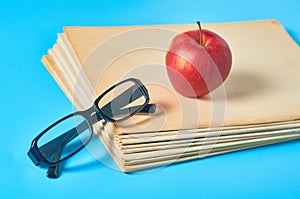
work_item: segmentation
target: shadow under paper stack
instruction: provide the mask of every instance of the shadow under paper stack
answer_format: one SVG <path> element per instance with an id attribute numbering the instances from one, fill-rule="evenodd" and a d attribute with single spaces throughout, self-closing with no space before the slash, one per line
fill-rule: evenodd
<path id="1" fill-rule="evenodd" d="M 164 165 L 239 150 L 292 140 L 300 138 L 300 94 L 299 90 L 300 80 L 300 52 L 299 47 L 276 20 L 216 24 L 204 24 L 203 28 L 210 29 L 222 36 L 229 44 L 233 53 L 233 66 L 230 74 L 224 85 L 209 95 L 199 99 L 184 98 L 175 92 L 167 78 L 164 62 L 164 55 L 173 37 L 180 32 L 196 29 L 195 25 L 128 26 L 124 27 L 64 27 L 64 34 L 59 34 L 57 42 L 42 59 L 43 63 L 67 96 L 78 110 L 86 109 L 91 106 L 96 97 L 112 85 L 128 77 L 139 78 L 149 90 L 150 102 L 157 104 L 157 110 L 155 114 L 134 117 L 128 121 L 116 124 L 107 123 L 101 128 L 95 126 L 96 133 L 122 171 L 132 171 Z"/>

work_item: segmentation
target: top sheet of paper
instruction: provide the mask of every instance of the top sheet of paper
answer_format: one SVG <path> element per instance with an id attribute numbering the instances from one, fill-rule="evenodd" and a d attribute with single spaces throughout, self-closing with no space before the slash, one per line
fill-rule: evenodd
<path id="1" fill-rule="evenodd" d="M 165 54 L 173 37 L 180 32 L 197 29 L 196 24 L 184 25 L 139 26 L 117 27 L 65 27 L 65 32 L 77 55 L 95 91 L 95 98 L 109 87 L 122 79 L 129 77 L 140 78 L 149 90 L 151 102 L 158 105 L 157 113 L 150 116 L 137 116 L 126 122 L 118 124 L 120 132 L 136 132 L 161 131 L 221 126 L 240 125 L 286 121 L 300 119 L 300 94 L 299 90 L 300 80 L 300 52 L 299 47 L 276 20 L 215 24 L 203 24 L 203 28 L 212 30 L 224 38 L 230 46 L 233 56 L 233 64 L 231 72 L 223 87 L 222 86 L 210 95 L 199 99 L 191 99 L 180 96 L 172 87 L 168 79 L 165 67 Z"/>

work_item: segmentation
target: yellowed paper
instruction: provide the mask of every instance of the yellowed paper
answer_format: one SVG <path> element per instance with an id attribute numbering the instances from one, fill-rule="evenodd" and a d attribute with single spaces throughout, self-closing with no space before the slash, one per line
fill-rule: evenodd
<path id="1" fill-rule="evenodd" d="M 219 88 L 215 93 L 225 91 L 225 97 L 215 98 L 213 94 L 200 99 L 191 99 L 180 96 L 172 87 L 168 79 L 164 66 L 165 52 L 174 35 L 184 31 L 196 29 L 195 25 L 130 26 L 126 27 L 65 27 L 65 34 L 60 34 L 57 43 L 53 48 L 49 50 L 49 55 L 43 57 L 43 63 L 76 108 L 83 109 L 90 107 L 96 97 L 110 86 L 127 77 L 135 77 L 140 79 L 146 84 L 152 102 L 158 105 L 157 112 L 149 116 L 137 116 L 126 122 L 115 125 L 107 123 L 106 127 L 111 129 L 98 135 L 122 171 L 131 171 L 188 160 L 259 146 L 291 140 L 299 138 L 300 118 L 300 93 L 298 87 L 300 83 L 300 54 L 299 47 L 276 20 L 259 21 L 218 24 L 204 24 L 202 27 L 215 31 L 225 39 L 229 44 L 233 53 L 233 68 L 223 87 Z M 161 37 L 156 37 L 156 45 L 162 45 L 162 49 L 152 48 L 143 48 L 121 53 L 126 42 L 122 36 L 127 34 L 132 36 L 141 31 L 151 31 L 146 37 L 154 36 L 158 29 L 168 33 Z M 210 153 L 206 154 L 199 154 L 201 147 L 210 142 L 214 142 L 217 137 L 218 141 Z M 214 111 L 219 108 L 225 112 L 219 112 L 219 117 L 214 117 Z M 150 45 L 153 40 L 149 39 Z M 111 54 L 120 56 L 115 57 Z"/>

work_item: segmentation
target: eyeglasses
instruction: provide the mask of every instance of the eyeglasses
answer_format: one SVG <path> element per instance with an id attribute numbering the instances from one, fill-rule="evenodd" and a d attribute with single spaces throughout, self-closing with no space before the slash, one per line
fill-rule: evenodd
<path id="1" fill-rule="evenodd" d="M 67 115 L 51 125 L 43 131 L 35 138 L 33 140 L 28 155 L 34 164 L 49 168 L 47 172 L 47 177 L 51 178 L 55 178 L 59 177 L 60 173 L 59 165 L 77 153 L 87 145 L 92 140 L 93 134 L 93 125 L 100 120 L 104 120 L 110 122 L 120 122 L 129 118 L 138 113 L 154 113 L 156 109 L 156 104 L 149 104 L 150 98 L 149 100 L 148 92 L 144 85 L 138 79 L 130 78 L 113 85 L 96 99 L 92 107 L 84 111 L 80 111 Z"/>

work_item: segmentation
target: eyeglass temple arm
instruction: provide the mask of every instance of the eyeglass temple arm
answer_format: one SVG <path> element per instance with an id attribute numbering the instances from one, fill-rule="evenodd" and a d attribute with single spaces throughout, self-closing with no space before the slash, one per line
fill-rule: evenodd
<path id="1" fill-rule="evenodd" d="M 50 167 L 49 167 L 46 175 L 48 176 L 46 177 L 53 178 L 58 178 L 60 174 L 60 166 L 58 165 Z M 64 147 L 65 149 L 65 145 L 66 144 L 62 145 L 56 149 L 53 155 L 53 156 L 52 160 L 54 161 L 58 161 L 60 158 L 62 154 Z"/>
<path id="2" fill-rule="evenodd" d="M 137 114 L 140 113 L 149 113 L 150 114 L 155 113 L 156 109 L 156 104 L 148 104 L 146 105 L 144 106 L 146 107 L 142 107 L 144 108 L 137 113 Z M 131 107 L 129 108 L 133 108 L 135 107 Z M 122 110 L 124 110 L 123 108 Z"/>
<path id="3" fill-rule="evenodd" d="M 136 85 L 133 85 L 122 93 L 117 96 L 111 101 L 109 102 L 101 108 L 105 112 L 109 112 L 112 106 L 115 110 L 119 110 L 123 107 L 127 105 L 129 105 L 127 104 L 136 100 L 142 96 L 143 96 L 142 92 L 139 89 L 138 90 Z M 132 101 L 128 101 L 129 98 Z M 142 87 L 140 84 L 139 87 Z"/>
<path id="4" fill-rule="evenodd" d="M 125 115 L 132 112 L 136 111 L 139 107 L 140 106 L 133 106 L 128 108 L 116 110 L 115 110 L 112 112 L 114 113 L 107 116 L 112 116 Z M 155 104 L 151 104 L 151 106 L 146 106 L 141 110 L 143 111 L 139 111 L 138 114 L 143 114 L 141 113 L 147 114 L 154 113 L 156 109 L 156 105 Z M 149 103 L 148 105 L 150 105 Z"/>
<path id="5" fill-rule="evenodd" d="M 53 141 L 55 142 L 49 141 L 53 143 L 48 143 L 40 148 L 41 152 L 43 151 L 44 156 L 48 157 L 52 155 L 53 154 L 52 160 L 53 162 L 58 160 L 60 159 L 66 145 L 72 140 L 76 137 L 78 136 L 77 128 L 74 128 L 70 130 L 57 138 L 60 140 L 53 139 L 57 141 Z M 51 178 L 55 178 L 59 177 L 60 174 L 59 167 L 60 169 L 59 165 L 54 166 L 50 167 L 49 168 L 47 172 L 47 177 Z M 80 130 L 84 128 L 87 129 L 88 127 L 86 123 L 82 122 L 79 126 L 81 126 Z M 52 145 L 55 144 L 55 149 L 54 151 L 52 147 L 49 147 Z M 86 125 L 86 127 L 82 126 L 85 125 Z M 81 132 L 82 133 L 84 130 Z"/>

